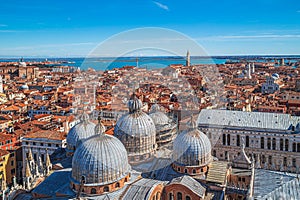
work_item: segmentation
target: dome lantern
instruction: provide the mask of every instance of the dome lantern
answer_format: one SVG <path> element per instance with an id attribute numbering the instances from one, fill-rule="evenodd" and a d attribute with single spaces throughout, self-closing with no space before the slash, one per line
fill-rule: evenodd
<path id="1" fill-rule="evenodd" d="M 138 99 L 135 93 L 133 93 L 128 103 L 129 113 L 134 113 L 140 111 L 142 107 L 142 103 L 140 99 Z"/>

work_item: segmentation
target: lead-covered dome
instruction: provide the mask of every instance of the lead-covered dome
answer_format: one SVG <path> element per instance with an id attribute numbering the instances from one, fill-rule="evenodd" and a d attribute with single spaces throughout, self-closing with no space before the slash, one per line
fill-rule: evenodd
<path id="1" fill-rule="evenodd" d="M 150 116 L 155 124 L 156 125 L 165 125 L 170 123 L 170 120 L 168 116 L 163 112 L 162 111 L 161 107 L 157 104 L 155 104 L 157 103 L 153 104 L 150 110 L 149 116 Z"/>
<path id="2" fill-rule="evenodd" d="M 172 156 L 174 163 L 175 163 L 182 166 L 205 166 L 209 164 L 212 160 L 211 151 L 211 145 L 210 141 L 206 135 L 204 133 L 197 129 L 196 123 L 192 118 L 190 122 L 190 127 L 186 130 L 182 132 L 178 135 L 174 141 L 173 148 L 173 156 Z"/>
<path id="3" fill-rule="evenodd" d="M 66 141 L 67 141 L 67 149 L 68 153 L 73 154 L 80 140 L 85 139 L 93 135 L 95 135 L 95 124 L 89 121 L 89 117 L 88 114 L 84 113 L 80 116 L 80 122 L 70 129 L 69 133 L 68 133 Z"/>
<path id="4" fill-rule="evenodd" d="M 174 139 L 176 136 L 177 131 L 176 128 L 176 124 L 164 113 L 159 105 L 155 103 L 155 104 L 152 105 L 149 116 L 151 117 L 154 122 L 156 129 L 156 142 L 159 148 L 163 146 L 165 147 L 169 147 L 171 143 Z"/>
<path id="5" fill-rule="evenodd" d="M 73 188 L 77 189 L 80 185 L 80 182 L 84 179 L 84 187 L 86 193 L 97 193 L 97 194 L 105 192 L 112 191 L 121 187 L 127 182 L 130 175 L 129 173 L 131 168 L 128 163 L 128 159 L 126 150 L 124 146 L 116 137 L 109 135 L 100 132 L 90 137 L 81 143 L 76 150 L 73 157 L 72 164 L 72 180 Z M 101 124 L 98 124 L 95 129 L 97 131 L 101 131 Z"/>
<path id="6" fill-rule="evenodd" d="M 134 93 L 128 103 L 129 113 L 125 114 L 118 120 L 114 130 L 114 135 L 121 140 L 125 147 L 128 153 L 129 159 L 131 163 L 142 161 L 151 157 L 151 156 L 155 151 L 156 147 L 156 143 L 155 139 L 156 131 L 154 123 L 152 119 L 145 113 L 141 110 L 142 102 L 137 98 Z"/>

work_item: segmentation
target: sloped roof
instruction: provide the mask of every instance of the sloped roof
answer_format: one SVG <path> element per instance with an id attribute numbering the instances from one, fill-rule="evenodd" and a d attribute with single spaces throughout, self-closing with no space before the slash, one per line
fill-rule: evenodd
<path id="1" fill-rule="evenodd" d="M 255 171 L 254 184 L 254 188 L 253 195 L 255 199 L 281 199 L 295 199 L 299 199 L 300 197 L 300 183 L 295 174 L 290 174 L 282 172 L 279 172 L 262 169 L 256 169 Z M 287 195 L 285 196 L 282 195 Z"/>
<path id="2" fill-rule="evenodd" d="M 246 112 L 240 111 L 222 110 L 218 110 L 202 109 L 198 117 L 198 124 L 205 125 L 229 126 L 238 127 L 252 128 L 267 129 L 288 130 L 291 124 L 295 126 L 300 122 L 300 117 L 292 116 L 288 114 L 269 113 L 263 112 Z"/>
<path id="3" fill-rule="evenodd" d="M 180 184 L 185 186 L 191 190 L 192 191 L 199 196 L 203 198 L 206 190 L 204 186 L 200 185 L 202 184 L 196 181 L 196 180 L 189 176 L 183 175 L 185 176 L 178 177 L 173 179 L 170 184 Z"/>

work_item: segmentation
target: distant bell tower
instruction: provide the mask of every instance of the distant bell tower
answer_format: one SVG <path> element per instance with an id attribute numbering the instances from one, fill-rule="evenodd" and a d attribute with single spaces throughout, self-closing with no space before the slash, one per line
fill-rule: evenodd
<path id="1" fill-rule="evenodd" d="M 190 53 L 191 52 L 187 51 L 186 60 L 186 66 L 190 66 Z"/>

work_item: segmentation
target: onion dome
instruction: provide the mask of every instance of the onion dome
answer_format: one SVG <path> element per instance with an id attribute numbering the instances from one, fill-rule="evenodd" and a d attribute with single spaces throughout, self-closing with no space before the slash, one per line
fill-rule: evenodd
<path id="1" fill-rule="evenodd" d="M 86 193 L 99 193 L 103 192 L 102 186 L 106 186 L 110 184 L 116 183 L 119 181 L 126 182 L 129 176 L 129 172 L 131 168 L 128 163 L 128 159 L 126 150 L 122 143 L 115 137 L 110 135 L 104 134 L 100 127 L 104 125 L 98 124 L 95 129 L 96 134 L 90 137 L 81 143 L 76 150 L 73 157 L 72 164 L 72 176 L 71 180 L 73 185 L 73 189 L 79 189 L 82 179 L 84 179 L 84 183 L 83 188 Z M 116 188 L 121 188 L 120 183 L 117 183 L 120 185 Z M 108 187 L 112 189 L 112 186 Z"/>
<path id="2" fill-rule="evenodd" d="M 129 113 L 125 114 L 118 120 L 114 130 L 114 135 L 121 140 L 125 147 L 128 153 L 129 158 L 131 163 L 136 162 L 143 161 L 151 156 L 154 152 L 156 148 L 155 138 L 156 132 L 155 125 L 152 119 L 145 113 L 141 110 L 142 102 L 133 94 L 130 99 L 128 103 Z"/>
<path id="3" fill-rule="evenodd" d="M 76 124 L 75 126 L 71 128 L 67 136 L 67 151 L 72 154 L 74 152 L 77 145 L 80 140 L 85 139 L 95 134 L 95 124 L 89 121 L 89 117 L 88 114 L 84 113 L 80 116 L 80 123 Z"/>
<path id="4" fill-rule="evenodd" d="M 197 129 L 197 125 L 193 118 L 192 117 L 189 123 L 189 128 L 178 135 L 174 141 L 173 148 L 173 161 L 177 164 L 184 166 L 205 166 L 209 164 L 212 160 L 211 151 L 211 145 L 210 141 L 206 135 L 202 132 Z"/>

